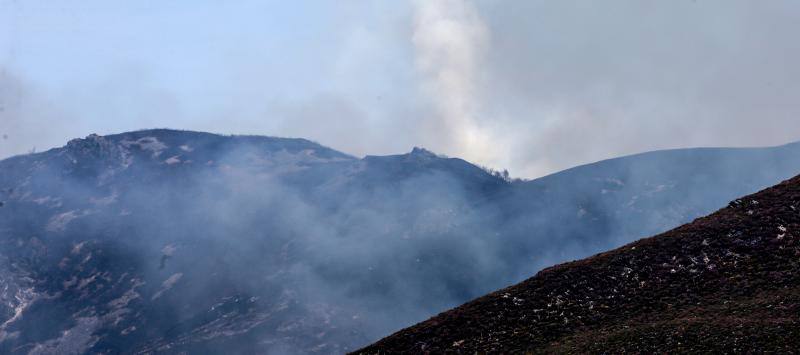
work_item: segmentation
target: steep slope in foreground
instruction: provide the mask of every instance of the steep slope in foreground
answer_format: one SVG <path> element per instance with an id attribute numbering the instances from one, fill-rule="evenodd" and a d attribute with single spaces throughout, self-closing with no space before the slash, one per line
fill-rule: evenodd
<path id="1" fill-rule="evenodd" d="M 365 354 L 388 353 L 496 352 L 511 353 L 526 351 L 543 352 L 619 352 L 752 351 L 786 352 L 800 347 L 800 196 L 800 176 L 776 186 L 732 202 L 720 211 L 668 232 L 586 259 L 552 267 L 521 283 L 485 296 L 392 335 L 360 351 Z"/>

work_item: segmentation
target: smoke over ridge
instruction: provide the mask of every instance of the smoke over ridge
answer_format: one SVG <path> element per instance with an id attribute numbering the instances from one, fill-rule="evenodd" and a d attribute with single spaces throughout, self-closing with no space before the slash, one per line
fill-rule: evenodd
<path id="1" fill-rule="evenodd" d="M 430 117 L 433 121 L 425 124 L 435 126 L 437 132 L 443 135 L 444 144 L 440 147 L 445 152 L 458 154 L 478 163 L 488 164 L 496 160 L 502 152 L 496 150 L 498 143 L 491 135 L 489 128 L 480 124 L 482 114 L 481 108 L 483 93 L 481 89 L 481 67 L 485 65 L 484 61 L 490 35 L 489 31 L 477 10 L 472 3 L 466 0 L 438 0 L 430 1 L 418 0 L 413 2 L 414 7 L 413 35 L 412 40 L 415 52 L 415 62 L 423 77 L 421 89 L 427 96 L 435 108 Z"/>

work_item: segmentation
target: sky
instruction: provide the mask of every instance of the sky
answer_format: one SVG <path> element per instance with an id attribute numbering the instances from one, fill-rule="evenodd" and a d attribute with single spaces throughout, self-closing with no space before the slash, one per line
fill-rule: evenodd
<path id="1" fill-rule="evenodd" d="M 72 138 L 150 128 L 175 128 L 231 134 L 251 134 L 307 138 L 355 156 L 405 153 L 418 146 L 496 169 L 508 169 L 513 177 L 533 178 L 576 165 L 649 150 L 703 146 L 771 146 L 800 140 L 800 3 L 793 1 L 680 0 L 540 1 L 536 0 L 296 1 L 82 1 L 0 0 L 0 158 L 60 146 Z"/>

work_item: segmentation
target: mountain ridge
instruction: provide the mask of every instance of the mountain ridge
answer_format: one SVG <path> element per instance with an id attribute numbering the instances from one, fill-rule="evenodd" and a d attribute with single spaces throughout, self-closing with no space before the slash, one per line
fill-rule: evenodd
<path id="1" fill-rule="evenodd" d="M 128 349 L 177 352 L 223 351 L 229 353 L 343 353 L 490 291 L 522 281 L 540 269 L 567 260 L 578 259 L 672 227 L 720 207 L 743 191 L 751 192 L 798 173 L 800 146 L 781 150 L 737 151 L 714 164 L 715 156 L 692 153 L 652 157 L 632 163 L 592 165 L 577 174 L 556 176 L 544 181 L 511 181 L 461 159 L 444 157 L 419 148 L 404 154 L 356 158 L 305 140 L 231 137 L 199 132 L 156 130 L 77 139 L 60 148 L 0 161 L 0 273 L 0 324 L 0 352 L 27 352 L 36 347 L 55 351 L 68 346 L 88 352 L 113 352 Z"/>
<path id="2" fill-rule="evenodd" d="M 142 129 L 126 132 L 103 135 L 93 133 L 83 138 L 75 138 L 69 141 L 78 141 L 85 140 L 95 137 L 102 137 L 106 139 L 121 140 L 125 138 L 136 137 L 143 138 L 147 136 L 182 135 L 231 139 L 239 138 L 281 142 L 295 142 L 304 144 L 312 147 L 330 150 L 342 155 L 357 159 L 411 156 L 425 156 L 435 158 L 464 160 L 459 158 L 452 158 L 438 154 L 422 147 L 415 146 L 407 153 L 403 153 L 383 155 L 366 155 L 361 158 L 345 153 L 312 140 L 296 137 L 287 137 L 263 135 L 241 134 L 224 134 L 190 130 L 165 128 L 155 128 L 153 129 Z M 608 164 L 623 160 L 649 157 L 655 155 L 682 153 L 689 151 L 727 151 L 731 152 L 740 151 L 786 149 L 800 146 L 800 140 L 772 146 L 738 147 L 694 147 L 659 149 L 624 155 L 581 164 L 533 178 L 518 178 L 523 182 L 545 179 L 555 176 L 578 171 L 599 164 Z M 39 155 L 50 151 L 64 149 L 66 145 L 61 147 L 54 147 L 44 151 L 11 156 L 0 159 L 0 161 L 20 157 Z"/>

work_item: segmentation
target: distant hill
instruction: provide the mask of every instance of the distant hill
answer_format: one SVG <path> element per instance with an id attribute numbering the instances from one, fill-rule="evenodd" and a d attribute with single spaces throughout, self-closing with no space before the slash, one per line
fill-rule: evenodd
<path id="1" fill-rule="evenodd" d="M 563 248 L 553 249 L 546 265 L 537 264 L 536 269 L 563 261 L 582 257 L 650 235 L 668 230 L 719 209 L 731 199 L 760 190 L 800 173 L 800 142 L 770 148 L 701 148 L 658 151 L 611 159 L 570 169 L 527 182 L 516 184 L 513 193 L 500 203 L 505 215 L 510 217 L 509 228 L 514 228 L 512 234 L 521 236 L 550 235 L 566 244 Z M 525 253 L 542 247 L 537 242 L 542 238 L 527 238 L 532 243 Z M 520 280 L 536 270 L 526 269 L 527 275 L 518 275 Z M 525 242 L 521 241 L 513 246 L 518 250 Z"/>
<path id="2" fill-rule="evenodd" d="M 769 148 L 739 149 L 691 149 L 648 153 L 590 164 L 531 181 L 508 180 L 461 159 L 442 157 L 419 147 L 406 154 L 357 158 L 307 140 L 252 136 L 230 136 L 161 129 L 75 139 L 62 148 L 0 160 L 0 353 L 128 352 L 335 353 L 351 351 L 392 332 L 495 289 L 516 283 L 547 266 L 596 253 L 676 226 L 723 206 L 729 200 L 775 183 L 800 172 L 800 144 Z"/>
<path id="3" fill-rule="evenodd" d="M 552 267 L 521 283 L 489 294 L 392 335 L 358 352 L 363 354 L 424 353 L 683 353 L 794 352 L 800 345 L 800 260 L 800 176 L 768 189 L 736 200 L 716 213 L 657 236 L 641 240 L 589 258 Z"/>

